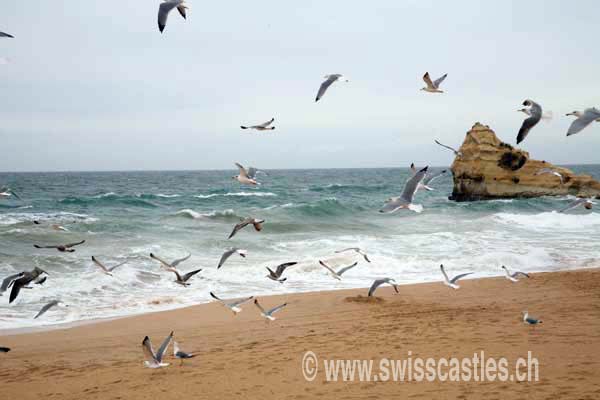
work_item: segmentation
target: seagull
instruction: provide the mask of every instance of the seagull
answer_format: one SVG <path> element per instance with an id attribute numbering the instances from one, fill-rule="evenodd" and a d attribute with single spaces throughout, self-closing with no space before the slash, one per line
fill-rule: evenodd
<path id="1" fill-rule="evenodd" d="M 551 120 L 553 117 L 553 112 L 551 111 L 543 111 L 541 119 L 544 120 L 548 121 Z M 527 108 L 522 108 L 516 111 L 518 112 L 522 112 L 527 115 L 530 116 L 531 116 L 531 110 Z"/>
<path id="2" fill-rule="evenodd" d="M 10 35 L 10 34 L 2 32 L 0 32 L 0 37 L 14 38 L 14 36 Z"/>
<path id="3" fill-rule="evenodd" d="M 394 279 L 390 278 L 381 278 L 383 279 L 378 279 L 374 281 L 370 288 L 368 293 L 368 297 L 372 297 L 377 288 L 383 284 L 385 284 L 386 283 L 392 285 L 396 293 L 400 293 L 399 292 L 397 284 Z"/>
<path id="4" fill-rule="evenodd" d="M 582 117 L 583 116 L 583 112 L 579 111 L 576 110 L 566 114 L 564 115 L 569 116 L 574 116 L 578 118 Z M 595 122 L 600 122 L 600 118 L 599 118 L 595 120 L 597 121 Z"/>
<path id="5" fill-rule="evenodd" d="M 55 249 L 59 251 L 60 252 L 73 252 L 77 251 L 71 247 L 73 247 L 85 243 L 85 240 L 82 240 L 82 241 L 74 243 L 62 245 L 52 245 L 42 246 L 35 244 L 34 245 L 35 248 L 40 249 Z"/>
<path id="6" fill-rule="evenodd" d="M 34 318 L 35 319 L 36 319 L 44 314 L 50 309 L 55 306 L 64 305 L 64 304 L 62 301 L 58 300 L 54 300 L 50 302 L 42 307 L 40 311 L 38 312 Z"/>
<path id="7" fill-rule="evenodd" d="M 274 118 L 272 118 L 272 119 L 268 121 L 261 124 L 249 126 L 240 126 L 240 128 L 245 130 L 248 129 L 252 129 L 260 131 L 271 130 L 275 130 L 275 126 L 269 126 L 274 122 Z"/>
<path id="8" fill-rule="evenodd" d="M 166 351 L 173 337 L 173 332 L 171 332 L 161 345 L 157 353 L 155 353 L 150 340 L 146 335 L 142 342 L 142 348 L 144 356 L 148 360 L 144 361 L 144 365 L 149 368 L 156 368 L 165 367 L 171 364 L 167 363 L 163 363 L 162 361 Z"/>
<path id="9" fill-rule="evenodd" d="M 186 11 L 189 7 L 186 5 L 184 0 L 166 0 L 160 4 L 158 12 L 158 26 L 161 34 L 165 28 L 168 16 L 170 12 L 173 8 L 177 8 L 181 16 L 186 20 Z"/>
<path id="10" fill-rule="evenodd" d="M 518 134 L 517 139 L 517 144 L 521 143 L 525 138 L 533 127 L 538 124 L 542 117 L 542 107 L 537 103 L 528 99 L 523 102 L 523 106 L 529 106 L 529 117 L 524 120 Z"/>
<path id="11" fill-rule="evenodd" d="M 536 325 L 543 322 L 543 321 L 529 316 L 528 311 L 523 311 L 523 322 L 532 325 Z"/>
<path id="12" fill-rule="evenodd" d="M 318 93 L 316 97 L 315 102 L 318 102 L 324 95 L 327 90 L 334 82 L 338 81 L 342 81 L 349 82 L 348 80 L 343 77 L 343 75 L 339 74 L 329 74 L 331 75 L 326 75 L 324 78 L 325 80 L 321 85 L 318 91 Z"/>
<path id="13" fill-rule="evenodd" d="M 572 202 L 562 209 L 557 212 L 562 213 L 563 213 L 570 210 L 582 205 L 588 210 L 592 209 L 592 208 L 595 203 L 590 200 L 590 199 L 583 198 L 579 198 Z"/>
<path id="14" fill-rule="evenodd" d="M 379 213 L 392 213 L 400 209 L 408 209 L 420 213 L 423 209 L 422 205 L 412 203 L 419 184 L 424 178 L 427 172 L 428 167 L 426 166 L 411 177 L 405 184 L 402 194 L 398 197 L 393 197 L 386 201 Z"/>
<path id="15" fill-rule="evenodd" d="M 273 314 L 280 310 L 286 306 L 287 306 L 287 302 L 280 305 L 269 310 L 265 310 L 259 303 L 257 299 L 256 300 L 255 298 L 254 303 L 259 310 L 261 311 L 261 315 L 268 321 L 274 321 L 276 317 L 273 317 Z"/>
<path id="16" fill-rule="evenodd" d="M 593 107 L 585 110 L 583 114 L 579 115 L 577 119 L 572 122 L 567 133 L 567 137 L 578 133 L 592 123 L 592 122 L 600 120 L 600 110 Z"/>
<path id="17" fill-rule="evenodd" d="M 61 231 L 68 232 L 70 231 L 66 228 L 58 224 L 51 224 L 50 227 L 55 230 L 57 231 Z M 35 220 L 32 222 L 36 225 L 42 225 L 42 224 L 39 220 Z"/>
<path id="18" fill-rule="evenodd" d="M 562 174 L 559 173 L 550 168 L 543 168 L 539 170 L 534 174 L 536 176 L 545 174 L 549 174 L 557 176 L 560 179 L 561 185 L 565 183 L 564 182 Z"/>
<path id="19" fill-rule="evenodd" d="M 180 360 L 180 365 L 182 365 L 184 359 L 189 359 L 194 357 L 194 355 L 190 353 L 188 353 L 181 351 L 179 347 L 177 342 L 174 341 L 173 344 L 174 354 L 175 358 L 181 359 Z"/>
<path id="20" fill-rule="evenodd" d="M 11 349 L 7 347 L 0 347 L 0 352 L 2 353 L 6 353 L 10 351 Z"/>
<path id="21" fill-rule="evenodd" d="M 503 265 L 501 268 L 505 270 L 506 275 L 506 279 L 507 279 L 513 282 L 518 282 L 518 281 L 517 277 L 522 276 L 526 278 L 530 278 L 530 275 L 526 273 L 520 271 L 516 271 L 512 273 L 510 272 L 508 268 Z"/>
<path id="22" fill-rule="evenodd" d="M 10 283 L 9 282 L 8 287 L 12 286 L 12 287 L 9 299 L 9 304 L 13 302 L 17 297 L 21 289 L 27 287 L 28 284 L 32 282 L 40 284 L 44 282 L 45 280 L 44 274 L 48 275 L 47 272 L 38 267 L 34 267 L 33 271 L 27 271 L 22 273 L 21 277 L 17 278 Z"/>
<path id="23" fill-rule="evenodd" d="M 240 183 L 250 185 L 261 185 L 255 179 L 250 177 L 247 171 L 241 164 L 237 163 L 235 163 L 239 170 L 239 174 L 236 176 L 231 177 L 236 180 Z"/>
<path id="24" fill-rule="evenodd" d="M 106 275 L 113 276 L 112 271 L 116 269 L 118 267 L 123 265 L 128 262 L 126 261 L 125 261 L 109 268 L 102 264 L 98 259 L 93 256 L 92 255 L 92 260 L 97 266 L 101 268 L 102 272 L 106 274 Z"/>
<path id="25" fill-rule="evenodd" d="M 368 257 L 366 252 L 357 247 L 351 247 L 353 248 L 348 248 L 341 250 L 335 251 L 335 253 L 342 253 L 348 251 L 353 251 L 357 253 L 362 256 L 365 260 L 366 261 L 370 263 L 371 262 Z"/>
<path id="26" fill-rule="evenodd" d="M 354 267 L 359 263 L 357 262 L 356 262 L 348 266 L 342 268 L 337 271 L 336 271 L 331 267 L 324 262 L 320 260 L 319 259 L 319 264 L 328 270 L 335 279 L 340 280 L 341 280 L 341 275 Z"/>
<path id="27" fill-rule="evenodd" d="M 194 270 L 183 275 L 176 269 L 172 269 L 171 272 L 172 272 L 176 275 L 176 279 L 175 282 L 185 287 L 190 286 L 190 284 L 186 282 L 192 277 L 198 273 L 202 271 L 201 267 L 200 269 Z"/>
<path id="28" fill-rule="evenodd" d="M 440 90 L 439 87 L 441 83 L 445 80 L 448 74 L 445 74 L 436 80 L 432 82 L 430 76 L 428 72 L 426 72 L 423 77 L 424 82 L 426 83 L 426 87 L 425 87 L 420 90 L 432 93 L 444 93 L 444 91 Z"/>
<path id="29" fill-rule="evenodd" d="M 231 248 L 223 253 L 219 262 L 217 269 L 220 269 L 224 264 L 228 258 L 232 255 L 236 253 L 240 255 L 241 257 L 245 258 L 248 251 L 236 248 Z"/>
<path id="30" fill-rule="evenodd" d="M 262 229 L 262 224 L 266 221 L 253 218 L 247 218 L 243 220 L 240 223 L 236 224 L 233 230 L 229 236 L 228 239 L 230 239 L 239 231 L 245 227 L 251 224 L 253 225 L 255 230 L 257 231 L 261 231 Z"/>
<path id="31" fill-rule="evenodd" d="M 262 170 L 258 169 L 254 167 L 249 167 L 247 171 L 247 174 L 250 179 L 255 179 L 255 178 L 258 173 L 262 173 L 266 175 L 268 175 L 267 173 Z"/>
<path id="32" fill-rule="evenodd" d="M 456 155 L 454 156 L 462 157 L 463 153 L 455 149 L 454 148 L 447 145 L 443 144 L 436 140 L 434 140 L 436 144 L 437 144 L 440 146 L 450 150 Z"/>
<path id="33" fill-rule="evenodd" d="M 12 282 L 17 279 L 23 276 L 25 272 L 21 272 L 14 274 L 7 277 L 3 279 L 2 283 L 0 286 L 0 296 L 10 287 Z"/>
<path id="34" fill-rule="evenodd" d="M 418 189 L 424 189 L 428 191 L 434 191 L 435 189 L 429 186 L 430 183 L 441 176 L 447 172 L 447 170 L 443 170 L 436 173 L 432 174 L 427 173 L 423 181 L 418 185 Z"/>
<path id="35" fill-rule="evenodd" d="M 7 187 L 3 187 L 1 188 L 0 189 L 0 198 L 7 198 L 13 196 L 19 200 L 22 201 L 22 199 L 16 192 L 11 189 Z"/>
<path id="36" fill-rule="evenodd" d="M 269 271 L 269 273 L 268 278 L 275 281 L 282 283 L 288 279 L 286 278 L 281 278 L 282 275 L 286 269 L 287 268 L 294 265 L 299 264 L 296 262 L 286 262 L 288 263 L 284 263 L 277 266 L 275 272 L 268 267 L 265 268 Z"/>
<path id="37" fill-rule="evenodd" d="M 444 284 L 454 289 L 459 289 L 460 287 L 456 282 L 461 279 L 468 275 L 472 274 L 472 272 L 471 272 L 460 274 L 454 277 L 450 280 L 444 269 L 444 265 L 440 265 L 440 267 L 441 271 L 444 276 Z"/>
<path id="38" fill-rule="evenodd" d="M 231 302 L 229 303 L 224 301 L 212 292 L 210 292 L 211 297 L 212 297 L 218 301 L 223 305 L 228 308 L 232 311 L 234 315 L 238 315 L 236 314 L 242 311 L 241 307 L 239 306 L 253 299 L 254 297 L 252 296 Z"/>
<path id="39" fill-rule="evenodd" d="M 170 263 L 160 258 L 154 254 L 150 252 L 150 257 L 155 260 L 161 263 L 162 268 L 168 271 L 172 272 L 177 271 L 177 267 L 180 263 L 185 261 L 189 259 L 191 257 L 191 253 L 184 257 L 179 259 L 176 259 Z"/>

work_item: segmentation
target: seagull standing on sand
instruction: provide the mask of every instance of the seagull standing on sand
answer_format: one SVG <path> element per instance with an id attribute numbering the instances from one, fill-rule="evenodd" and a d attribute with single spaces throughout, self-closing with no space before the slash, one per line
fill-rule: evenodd
<path id="1" fill-rule="evenodd" d="M 34 247 L 38 249 L 55 249 L 59 251 L 60 252 L 73 252 L 77 251 L 71 247 L 73 247 L 85 243 L 85 240 L 82 240 L 82 241 L 74 243 L 67 244 L 61 245 L 46 245 L 42 246 L 40 245 L 34 244 Z"/>
<path id="2" fill-rule="evenodd" d="M 272 118 L 272 119 L 268 121 L 261 124 L 249 126 L 240 126 L 240 128 L 245 130 L 248 129 L 252 129 L 260 131 L 271 130 L 275 130 L 275 126 L 269 126 L 274 122 L 274 118 Z"/>
<path id="3" fill-rule="evenodd" d="M 336 271 L 331 267 L 324 262 L 320 260 L 319 259 L 319 264 L 325 268 L 331 273 L 332 277 L 338 280 L 341 280 L 341 276 L 347 271 L 355 267 L 358 263 L 359 262 L 356 262 L 348 266 L 342 268 L 337 271 Z"/>
<path id="4" fill-rule="evenodd" d="M 218 301 L 223 305 L 228 308 L 232 311 L 234 315 L 238 315 L 236 314 L 242 311 L 241 307 L 239 306 L 253 299 L 254 297 L 252 296 L 231 302 L 226 302 L 220 298 L 212 292 L 210 292 L 211 297 L 212 297 Z"/>
<path id="5" fill-rule="evenodd" d="M 507 267 L 503 265 L 501 268 L 505 270 L 506 278 L 512 282 L 517 282 L 520 280 L 516 279 L 520 276 L 527 278 L 530 278 L 530 275 L 526 273 L 520 271 L 516 271 L 512 273 L 511 273 Z"/>
<path id="6" fill-rule="evenodd" d="M 523 322 L 532 325 L 536 325 L 542 323 L 543 321 L 529 316 L 528 311 L 523 311 Z"/>
<path id="7" fill-rule="evenodd" d="M 529 117 L 524 120 L 520 129 L 518 133 L 517 140 L 517 144 L 521 143 L 526 137 L 531 129 L 538 124 L 542 117 L 542 107 L 537 103 L 528 99 L 523 102 L 523 105 L 529 107 Z"/>
<path id="8" fill-rule="evenodd" d="M 106 275 L 113 276 L 112 271 L 113 271 L 118 267 L 123 265 L 127 263 L 127 261 L 125 261 L 116 265 L 111 267 L 107 267 L 99 261 L 96 257 L 92 256 L 92 260 L 102 271 L 102 272 L 106 274 Z"/>
<path id="9" fill-rule="evenodd" d="M 600 110 L 592 107 L 585 110 L 583 114 L 579 115 L 577 119 L 572 122 L 567 133 L 567 137 L 578 133 L 595 121 L 600 121 Z"/>
<path id="10" fill-rule="evenodd" d="M 392 213 L 400 209 L 408 209 L 419 213 L 423 211 L 423 206 L 418 204 L 413 204 L 413 199 L 419 185 L 426 175 L 428 167 L 426 166 L 411 177 L 405 184 L 402 194 L 398 197 L 394 197 L 386 201 L 379 213 Z"/>
<path id="11" fill-rule="evenodd" d="M 322 84 L 321 84 L 316 97 L 315 102 L 318 102 L 324 95 L 327 90 L 334 82 L 338 81 L 342 81 L 349 82 L 348 80 L 343 77 L 343 75 L 339 74 L 332 74 L 324 76 L 325 80 Z"/>
<path id="12" fill-rule="evenodd" d="M 384 284 L 390 284 L 394 289 L 396 293 L 399 293 L 398 286 L 394 279 L 390 278 L 381 278 L 383 279 L 378 279 L 374 281 L 370 288 L 368 293 L 368 297 L 372 297 L 378 287 Z"/>
<path id="13" fill-rule="evenodd" d="M 183 364 L 183 360 L 192 358 L 196 355 L 190 354 L 192 353 L 187 353 L 181 350 L 180 349 L 177 342 L 175 341 L 173 342 L 174 354 L 175 358 L 181 359 L 180 360 L 180 366 Z"/>
<path id="14" fill-rule="evenodd" d="M 536 176 L 546 174 L 550 174 L 556 176 L 560 179 L 561 185 L 564 184 L 563 176 L 559 173 L 550 168 L 543 168 L 539 170 L 534 174 Z"/>
<path id="15" fill-rule="evenodd" d="M 168 16 L 171 11 L 176 7 L 180 14 L 186 20 L 186 11 L 189 7 L 186 5 L 184 0 L 166 0 L 160 4 L 158 12 L 158 26 L 161 34 L 165 28 Z"/>
<path id="16" fill-rule="evenodd" d="M 27 288 L 29 283 L 33 282 L 39 284 L 43 283 L 46 278 L 47 272 L 43 270 L 38 267 L 33 267 L 35 268 L 31 271 L 22 272 L 22 276 L 16 279 L 9 283 L 8 287 L 12 286 L 12 287 L 9 299 L 9 304 L 13 302 L 17 297 L 19 293 L 22 288 Z"/>
<path id="17" fill-rule="evenodd" d="M 161 263 L 161 267 L 166 270 L 170 272 L 171 272 L 177 271 L 177 266 L 181 263 L 187 260 L 191 257 L 191 253 L 184 257 L 179 259 L 176 259 L 170 263 L 160 258 L 154 254 L 150 252 L 150 257 L 155 260 Z"/>
<path id="18" fill-rule="evenodd" d="M 583 198 L 579 198 L 572 202 L 562 209 L 557 212 L 562 213 L 563 213 L 570 210 L 582 205 L 585 209 L 590 210 L 591 210 L 593 206 L 594 204 L 596 204 L 589 199 Z"/>
<path id="19" fill-rule="evenodd" d="M 34 318 L 35 319 L 36 319 L 44 314 L 50 309 L 56 306 L 63 305 L 66 307 L 67 307 L 62 301 L 58 300 L 53 300 L 42 307 L 40 311 L 38 312 Z"/>
<path id="20" fill-rule="evenodd" d="M 262 229 L 262 224 L 266 221 L 253 218 L 248 218 L 243 220 L 240 223 L 236 224 L 233 230 L 229 236 L 228 239 L 230 239 L 239 231 L 245 227 L 251 224 L 253 225 L 256 231 L 261 231 Z"/>
<path id="21" fill-rule="evenodd" d="M 220 269 L 224 264 L 230 256 L 237 253 L 238 254 L 243 258 L 245 258 L 248 251 L 236 248 L 231 248 L 223 253 L 219 262 L 217 269 Z"/>
<path id="22" fill-rule="evenodd" d="M 243 184 L 252 185 L 256 186 L 257 185 L 261 185 L 255 179 L 250 177 L 248 174 L 247 170 L 240 164 L 239 163 L 235 163 L 239 170 L 239 174 L 237 176 L 233 176 L 232 179 L 234 179 Z"/>
<path id="23" fill-rule="evenodd" d="M 171 332 L 169 336 L 165 339 L 156 353 L 155 353 L 150 340 L 146 335 L 142 342 L 142 348 L 144 356 L 147 360 L 144 361 L 144 365 L 149 368 L 158 368 L 165 367 L 171 364 L 167 363 L 163 363 L 162 361 L 166 351 L 173 338 L 173 332 Z"/>
<path id="24" fill-rule="evenodd" d="M 285 282 L 288 278 L 282 278 L 282 275 L 287 268 L 294 265 L 299 264 L 296 262 L 286 262 L 288 263 L 284 263 L 277 266 L 275 271 L 272 270 L 268 267 L 265 268 L 269 271 L 269 275 L 265 276 L 274 281 L 280 282 L 281 283 Z"/>
<path id="25" fill-rule="evenodd" d="M 353 248 L 348 248 L 341 250 L 335 251 L 335 253 L 341 253 L 349 251 L 353 251 L 357 253 L 362 256 L 365 260 L 366 261 L 370 263 L 371 262 L 368 257 L 367 253 L 357 247 L 351 247 Z"/>
<path id="26" fill-rule="evenodd" d="M 451 279 L 448 278 L 448 276 L 445 271 L 443 265 L 439 265 L 442 273 L 444 277 L 444 284 L 454 289 L 458 289 L 461 287 L 457 284 L 458 280 L 459 280 L 473 273 L 471 272 L 460 274 L 456 276 Z"/>
<path id="27" fill-rule="evenodd" d="M 260 311 L 262 316 L 268 321 L 274 321 L 276 318 L 272 315 L 277 312 L 286 306 L 287 306 L 287 303 L 280 305 L 269 310 L 265 310 L 259 303 L 257 299 L 256 300 L 255 298 L 254 303 L 256 306 Z"/>
<path id="28" fill-rule="evenodd" d="M 428 72 L 426 72 L 423 77 L 424 82 L 426 83 L 426 87 L 425 87 L 420 90 L 432 93 L 444 93 L 444 91 L 440 90 L 439 87 L 441 84 L 446 78 L 448 74 L 445 74 L 436 80 L 432 82 L 430 76 Z"/>

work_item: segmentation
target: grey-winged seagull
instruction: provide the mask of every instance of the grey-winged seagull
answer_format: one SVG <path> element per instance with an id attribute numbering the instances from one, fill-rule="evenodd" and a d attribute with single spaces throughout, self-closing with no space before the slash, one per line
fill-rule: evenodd
<path id="1" fill-rule="evenodd" d="M 505 277 L 512 282 L 517 282 L 519 281 L 518 277 L 521 276 L 526 278 L 530 278 L 530 275 L 524 272 L 518 271 L 511 272 L 507 267 L 503 265 L 501 268 L 504 269 L 505 273 Z"/>
<path id="2" fill-rule="evenodd" d="M 573 116 L 577 118 L 579 118 L 583 116 L 583 112 L 576 110 L 566 114 L 564 115 L 569 116 Z M 599 118 L 595 120 L 597 121 L 595 122 L 600 122 L 600 118 Z"/>
<path id="3" fill-rule="evenodd" d="M 223 253 L 216 269 L 220 269 L 231 255 L 235 254 L 239 254 L 242 258 L 246 258 L 247 251 L 242 249 L 235 248 L 231 248 Z"/>
<path id="4" fill-rule="evenodd" d="M 0 189 L 0 198 L 8 198 L 12 196 L 13 196 L 19 200 L 22 201 L 22 198 L 13 190 L 7 187 L 3 187 L 1 188 Z"/>
<path id="5" fill-rule="evenodd" d="M 336 271 L 331 267 L 321 260 L 319 260 L 319 264 L 329 271 L 332 277 L 338 280 L 341 280 L 341 277 L 344 273 L 353 268 L 359 263 L 357 262 L 356 262 L 348 266 L 341 268 Z"/>
<path id="6" fill-rule="evenodd" d="M 261 124 L 249 126 L 245 126 L 243 125 L 239 127 L 244 130 L 248 129 L 252 129 L 260 131 L 271 130 L 275 130 L 275 126 L 269 126 L 274 122 L 274 118 L 272 118 L 272 119 L 268 121 Z"/>
<path id="7" fill-rule="evenodd" d="M 526 137 L 531 129 L 538 124 L 542 117 L 542 113 L 543 113 L 541 105 L 531 100 L 528 99 L 523 102 L 523 105 L 529 107 L 529 117 L 524 120 L 520 129 L 517 136 L 517 144 L 521 143 Z"/>
<path id="8" fill-rule="evenodd" d="M 535 176 L 546 174 L 550 174 L 555 176 L 559 178 L 562 185 L 564 182 L 562 174 L 559 173 L 550 168 L 543 168 L 535 172 Z"/>
<path id="9" fill-rule="evenodd" d="M 582 114 L 576 119 L 572 122 L 567 133 L 567 137 L 578 133 L 591 124 L 591 123 L 600 119 L 600 110 L 593 107 L 585 110 L 583 114 Z"/>
<path id="10" fill-rule="evenodd" d="M 180 365 L 182 365 L 184 359 L 189 359 L 194 357 L 195 355 L 194 354 L 185 352 L 180 349 L 178 344 L 175 340 L 173 343 L 173 349 L 174 357 L 178 359 L 180 359 Z"/>
<path id="11" fill-rule="evenodd" d="M 459 289 L 460 287 L 457 283 L 459 280 L 473 273 L 471 272 L 465 273 L 457 275 L 451 279 L 449 279 L 449 278 L 445 271 L 443 264 L 441 266 L 440 264 L 440 269 L 444 277 L 444 284 L 454 289 Z"/>
<path id="12" fill-rule="evenodd" d="M 254 297 L 252 296 L 240 299 L 235 301 L 229 302 L 224 301 L 212 292 L 210 292 L 211 297 L 218 301 L 224 306 L 231 310 L 235 316 L 238 313 L 242 311 L 242 310 L 240 306 L 245 303 L 253 299 Z"/>
<path id="13" fill-rule="evenodd" d="M 269 273 L 267 276 L 270 279 L 281 283 L 285 282 L 288 278 L 282 278 L 282 275 L 287 268 L 292 266 L 298 264 L 298 262 L 289 262 L 278 265 L 275 270 L 275 271 L 272 270 L 268 267 L 266 267 Z"/>
<path id="14" fill-rule="evenodd" d="M 0 37 L 14 38 L 14 36 L 4 32 L 0 32 Z"/>
<path id="15" fill-rule="evenodd" d="M 39 312 L 38 312 L 34 318 L 35 319 L 36 319 L 46 313 L 47 311 L 56 306 L 63 305 L 67 307 L 62 301 L 58 300 L 53 300 L 42 307 Z"/>
<path id="16" fill-rule="evenodd" d="M 408 209 L 420 213 L 423 209 L 422 205 L 417 204 L 413 204 L 414 196 L 418 188 L 418 186 L 424 178 L 427 172 L 428 167 L 426 166 L 411 177 L 405 184 L 402 194 L 398 197 L 393 197 L 386 201 L 386 202 L 380 211 L 382 213 L 391 213 L 401 209 Z"/>
<path id="17" fill-rule="evenodd" d="M 239 163 L 235 163 L 239 170 L 239 174 L 231 178 L 234 179 L 243 184 L 256 186 L 257 185 L 261 185 L 255 179 L 250 177 L 247 170 L 240 164 Z"/>
<path id="18" fill-rule="evenodd" d="M 437 140 L 434 139 L 435 143 L 442 147 L 443 147 L 451 151 L 456 155 L 454 156 L 462 157 L 462 152 L 461 152 L 450 146 L 443 144 Z"/>
<path id="19" fill-rule="evenodd" d="M 23 276 L 25 272 L 18 272 L 20 273 L 13 274 L 3 279 L 2 283 L 0 286 L 0 296 L 10 287 L 12 282 L 17 279 Z"/>
<path id="20" fill-rule="evenodd" d="M 329 87 L 335 82 L 338 81 L 342 81 L 349 82 L 348 80 L 343 77 L 343 75 L 339 74 L 332 74 L 324 76 L 325 80 L 322 84 L 321 84 L 316 97 L 315 102 L 319 101 L 324 95 Z"/>
<path id="21" fill-rule="evenodd" d="M 523 322 L 532 325 L 536 325 L 543 322 L 544 321 L 531 317 L 528 312 L 529 311 L 523 311 Z"/>
<path id="22" fill-rule="evenodd" d="M 261 220 L 254 218 L 248 218 L 244 219 L 239 223 L 234 226 L 234 228 L 228 238 L 229 239 L 230 239 L 239 231 L 245 227 L 249 225 L 253 225 L 255 231 L 261 231 L 262 229 L 262 225 L 265 221 L 266 220 Z"/>
<path id="23" fill-rule="evenodd" d="M 184 0 L 166 0 L 160 4 L 158 12 L 158 26 L 161 34 L 165 28 L 168 16 L 171 11 L 176 7 L 178 11 L 183 18 L 186 19 L 186 11 L 189 7 L 186 5 Z"/>
<path id="24" fill-rule="evenodd" d="M 349 251 L 353 251 L 362 256 L 365 260 L 366 261 L 370 263 L 371 262 L 366 252 L 365 252 L 361 249 L 357 247 L 350 247 L 352 248 L 348 248 L 341 250 L 335 251 L 335 253 L 341 253 Z"/>
<path id="25" fill-rule="evenodd" d="M 260 311 L 262 316 L 268 321 L 274 321 L 276 318 L 272 315 L 287 306 L 287 303 L 284 303 L 271 309 L 267 310 L 264 309 L 259 303 L 257 299 L 256 300 L 255 298 L 254 303 L 256 306 Z"/>
<path id="26" fill-rule="evenodd" d="M 368 292 L 368 297 L 372 297 L 378 287 L 384 284 L 388 284 L 392 286 L 397 294 L 398 292 L 399 294 L 398 286 L 395 280 L 391 278 L 382 278 L 374 281 L 370 288 Z"/>
<path id="27" fill-rule="evenodd" d="M 420 90 L 432 93 L 444 93 L 444 91 L 440 90 L 439 87 L 441 84 L 446 78 L 448 74 L 445 74 L 439 78 L 434 81 L 432 81 L 428 72 L 426 72 L 423 77 L 424 82 L 426 83 L 426 87 L 424 87 Z"/>
<path id="28" fill-rule="evenodd" d="M 578 198 L 572 202 L 562 209 L 557 212 L 562 213 L 563 213 L 579 206 L 583 206 L 584 208 L 588 210 L 592 209 L 592 208 L 595 203 L 590 200 L 591 199 L 583 198 Z"/>
<path id="29" fill-rule="evenodd" d="M 110 267 L 107 267 L 102 263 L 94 256 L 91 257 L 91 258 L 94 264 L 98 266 L 101 270 L 101 271 L 107 275 L 112 276 L 113 276 L 112 272 L 118 267 L 123 265 L 127 263 L 127 261 L 125 261 Z"/>
<path id="30" fill-rule="evenodd" d="M 43 283 L 45 280 L 45 275 L 48 275 L 47 272 L 38 267 L 34 267 L 33 271 L 26 271 L 22 273 L 21 277 L 15 279 L 9 284 L 9 288 L 11 285 L 12 287 L 9 299 L 9 304 L 13 302 L 17 297 L 19 293 L 22 288 L 27 288 L 27 285 L 32 282 L 39 284 Z"/>
<path id="31" fill-rule="evenodd" d="M 162 268 L 168 271 L 172 272 L 177 271 L 177 266 L 181 263 L 187 260 L 191 257 L 191 253 L 184 257 L 177 259 L 176 259 L 170 263 L 152 253 L 150 253 L 150 257 L 160 263 Z"/>
<path id="32" fill-rule="evenodd" d="M 73 252 L 77 251 L 72 247 L 85 243 L 85 240 L 81 240 L 81 241 L 73 243 L 61 245 L 40 245 L 34 244 L 34 247 L 38 249 L 55 249 L 59 251 L 60 252 Z"/>
<path id="33" fill-rule="evenodd" d="M 172 331 L 163 342 L 157 352 L 154 351 L 152 344 L 148 336 L 145 336 L 142 342 L 142 347 L 143 353 L 146 359 L 144 362 L 144 365 L 149 368 L 158 368 L 165 367 L 171 364 L 167 363 L 163 363 L 163 358 L 168 347 L 172 340 L 173 336 L 173 332 Z"/>
<path id="34" fill-rule="evenodd" d="M 198 269 L 194 270 L 185 274 L 181 274 L 181 272 L 176 269 L 172 269 L 171 271 L 175 274 L 176 278 L 175 282 L 185 287 L 192 285 L 188 282 L 189 279 L 203 270 L 200 268 Z"/>

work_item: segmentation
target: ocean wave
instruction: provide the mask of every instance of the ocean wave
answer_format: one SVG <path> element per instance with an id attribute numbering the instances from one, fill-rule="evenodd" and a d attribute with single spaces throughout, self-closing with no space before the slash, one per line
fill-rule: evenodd
<path id="1" fill-rule="evenodd" d="M 92 196 L 82 197 L 70 196 L 60 200 L 60 204 L 75 205 L 87 205 L 108 206 L 116 204 L 121 204 L 133 206 L 151 208 L 158 207 L 158 205 L 151 202 L 146 199 L 137 196 L 125 195 L 119 195 L 113 192 L 108 192 Z"/>
<path id="2" fill-rule="evenodd" d="M 371 192 L 386 189 L 391 187 L 387 184 L 373 185 L 345 184 L 333 183 L 322 186 L 311 186 L 308 190 L 315 192 L 339 192 L 343 191 L 362 192 Z"/>
<path id="3" fill-rule="evenodd" d="M 220 210 L 216 210 L 206 213 L 200 213 L 191 209 L 183 209 L 178 211 L 173 215 L 177 216 L 194 219 L 200 219 L 204 218 L 213 219 L 218 219 L 222 218 L 225 219 L 240 218 L 233 209 Z"/>
<path id="4" fill-rule="evenodd" d="M 181 195 L 177 194 L 164 194 L 160 193 L 156 194 L 150 194 L 140 193 L 142 194 L 138 194 L 135 196 L 144 199 L 148 199 L 165 198 L 169 199 L 170 198 L 174 198 L 181 197 Z"/>
<path id="5" fill-rule="evenodd" d="M 260 197 L 276 197 L 277 195 L 271 192 L 229 192 L 225 193 L 215 193 L 204 195 L 201 194 L 193 196 L 196 198 L 203 199 L 207 199 L 221 196 L 228 197 L 249 197 L 253 196 Z"/>
<path id="6" fill-rule="evenodd" d="M 545 212 L 537 214 L 524 214 L 502 213 L 497 213 L 493 215 L 494 220 L 500 223 L 533 230 L 564 230 L 573 231 L 584 230 L 587 228 L 600 226 L 600 214 L 596 213 L 582 214 L 577 214 L 559 213 L 555 211 Z"/>
<path id="7" fill-rule="evenodd" d="M 98 221 L 98 219 L 89 216 L 85 214 L 72 213 L 68 212 L 59 212 L 57 213 L 12 213 L 0 214 L 0 225 L 15 225 L 25 223 L 33 223 L 33 221 L 41 221 L 64 222 L 62 223 L 71 222 L 90 223 Z"/>

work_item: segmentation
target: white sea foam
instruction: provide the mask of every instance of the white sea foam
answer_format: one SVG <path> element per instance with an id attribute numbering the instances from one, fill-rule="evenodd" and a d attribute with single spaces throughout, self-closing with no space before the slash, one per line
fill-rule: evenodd
<path id="1" fill-rule="evenodd" d="M 224 197 L 249 197 L 253 196 L 260 197 L 276 197 L 277 195 L 271 192 L 229 192 L 227 193 L 219 194 L 197 195 L 193 196 L 201 199 L 206 199 L 223 196 Z"/>

